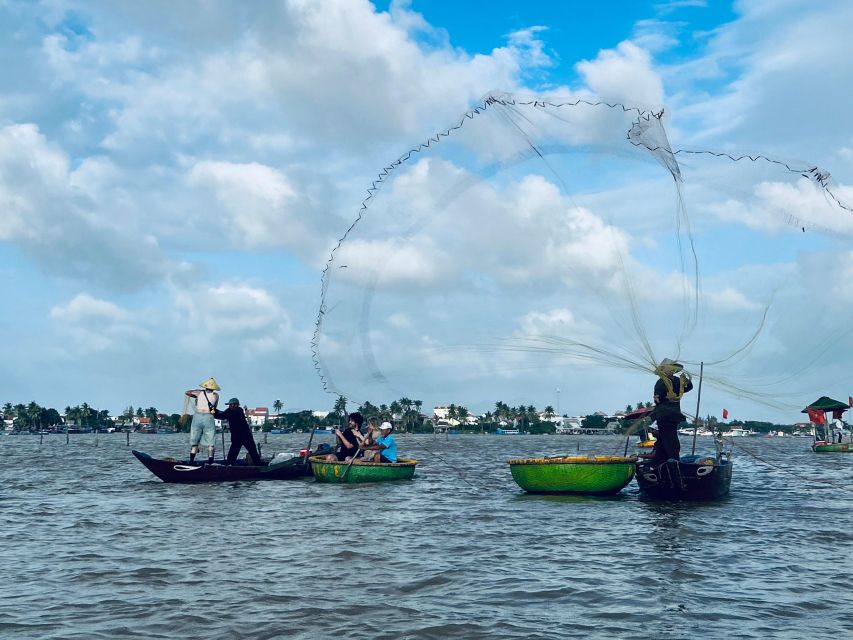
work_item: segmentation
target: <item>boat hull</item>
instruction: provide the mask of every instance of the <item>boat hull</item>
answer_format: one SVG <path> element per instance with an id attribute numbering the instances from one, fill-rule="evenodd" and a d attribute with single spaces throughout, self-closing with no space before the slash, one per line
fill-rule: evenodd
<path id="1" fill-rule="evenodd" d="M 729 494 L 732 472 L 732 464 L 730 460 L 722 459 L 718 461 L 713 458 L 705 458 L 698 456 L 687 456 L 678 461 L 671 460 L 659 465 L 653 465 L 646 461 L 637 463 L 636 478 L 642 495 L 649 498 L 665 500 L 712 500 L 721 498 Z"/>
<path id="2" fill-rule="evenodd" d="M 185 461 L 169 458 L 157 459 L 143 452 L 132 450 L 133 455 L 150 471 L 161 480 L 168 483 L 195 483 L 249 480 L 284 480 L 295 479 L 311 475 L 311 464 L 301 457 L 292 458 L 279 463 L 259 465 L 230 465 L 218 464 L 198 466 Z"/>
<path id="3" fill-rule="evenodd" d="M 636 457 L 604 456 L 589 457 L 573 456 L 568 457 L 513 459 L 508 461 L 513 479 L 524 490 L 530 493 L 551 494 L 607 495 L 616 493 L 629 484 L 634 476 Z"/>
<path id="4" fill-rule="evenodd" d="M 399 480 L 409 480 L 413 478 L 417 461 L 412 459 L 399 459 L 397 463 L 375 463 L 355 462 L 351 464 L 336 461 L 330 462 L 325 460 L 321 455 L 310 459 L 313 475 L 317 481 L 327 483 L 343 483 L 348 484 L 381 482 Z"/>
<path id="5" fill-rule="evenodd" d="M 826 443 L 822 444 L 814 444 L 812 447 L 813 451 L 817 453 L 836 453 L 838 452 L 853 453 L 853 446 L 849 443 Z"/>

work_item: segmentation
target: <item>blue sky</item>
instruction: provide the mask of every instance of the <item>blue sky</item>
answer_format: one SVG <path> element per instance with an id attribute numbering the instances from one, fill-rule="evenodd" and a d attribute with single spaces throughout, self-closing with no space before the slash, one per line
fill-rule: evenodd
<path id="1" fill-rule="evenodd" d="M 370 3 L 364 0 L 146 3 L 0 0 L 0 269 L 6 294 L 0 322 L 0 401 L 62 407 L 83 403 L 120 412 L 128 404 L 179 411 L 183 391 L 212 375 L 248 405 L 269 405 L 279 397 L 288 409 L 332 407 L 312 363 L 311 339 L 320 299 L 321 274 L 332 247 L 354 220 L 367 188 L 383 166 L 456 120 L 486 95 L 601 97 L 643 107 L 665 108 L 665 132 L 675 149 L 758 152 L 832 172 L 832 192 L 849 203 L 853 169 L 853 125 L 846 108 L 850 101 L 853 10 L 848 3 L 795 1 L 583 3 L 486 1 Z M 547 167 L 528 164 L 491 177 L 480 174 L 475 193 L 539 217 L 520 232 L 510 221 L 483 223 L 472 208 L 453 234 L 441 236 L 461 199 L 442 211 L 411 247 L 393 243 L 395 197 L 417 173 L 414 162 L 398 172 L 368 223 L 358 227 L 345 249 L 389 246 L 406 264 L 389 259 L 383 273 L 415 282 L 405 294 L 379 284 L 375 303 L 388 317 L 366 324 L 355 311 L 332 318 L 322 354 L 341 391 L 379 403 L 404 395 L 423 400 L 425 407 L 453 402 L 481 412 L 498 401 L 555 406 L 557 387 L 563 412 L 613 411 L 648 398 L 654 379 L 648 372 L 554 357 L 546 362 L 494 348 L 494 340 L 520 341 L 561 331 L 619 349 L 622 337 L 594 335 L 601 322 L 586 295 L 600 295 L 608 285 L 589 275 L 584 292 L 536 249 L 561 238 L 556 226 L 584 230 L 555 248 L 561 266 L 584 250 L 586 263 L 618 255 L 640 291 L 649 332 L 683 319 L 653 291 L 657 284 L 680 282 L 672 225 L 673 195 L 667 186 L 652 194 L 617 156 L 595 155 L 583 188 L 553 196 Z M 804 177 L 681 155 L 704 292 L 701 330 L 685 342 L 683 356 L 694 364 L 742 341 L 772 298 L 765 328 L 757 345 L 703 391 L 704 414 L 727 408 L 734 417 L 795 421 L 798 407 L 823 394 L 841 398 L 851 394 L 849 318 L 853 296 L 849 217 Z M 363 373 L 363 361 L 342 347 L 346 332 L 370 337 L 387 383 Z M 464 136 L 431 155 L 432 169 L 478 170 L 457 154 Z M 518 141 L 480 117 L 481 141 L 507 151 Z M 499 279 L 510 261 L 530 278 L 523 297 Z M 516 250 L 513 260 L 492 260 L 474 239 L 487 231 L 490 246 Z M 488 337 L 488 355 L 440 351 L 452 345 L 480 345 Z M 355 283 L 378 261 L 355 257 L 350 276 Z M 364 305 L 356 290 L 332 290 L 345 304 Z M 654 357 L 669 355 L 673 344 L 653 337 Z M 548 270 L 553 290 L 536 281 L 532 264 Z M 625 136 L 616 128 L 607 131 L 608 154 Z M 451 299 L 456 313 L 430 316 Z M 595 230 L 605 229 L 610 244 L 595 244 Z M 625 300 L 613 295 L 607 303 L 625 313 Z M 462 240 L 459 250 L 441 259 L 443 249 Z M 450 170 L 440 188 L 455 184 Z"/>

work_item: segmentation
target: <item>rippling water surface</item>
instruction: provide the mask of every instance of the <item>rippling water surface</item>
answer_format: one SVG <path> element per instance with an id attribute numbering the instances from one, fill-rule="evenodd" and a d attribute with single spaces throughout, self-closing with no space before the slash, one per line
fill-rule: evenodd
<path id="1" fill-rule="evenodd" d="M 806 438 L 736 439 L 731 496 L 708 504 L 662 504 L 640 500 L 635 483 L 611 498 L 527 496 L 512 482 L 507 458 L 578 452 L 620 453 L 625 441 L 615 437 L 517 436 L 397 436 L 401 454 L 419 459 L 418 473 L 412 482 L 342 486 L 318 484 L 311 480 L 190 485 L 162 484 L 131 456 L 130 447 L 159 455 L 184 455 L 186 435 L 133 435 L 127 448 L 124 434 L 57 436 L 0 436 L 0 509 L 3 540 L 0 555 L 0 638 L 173 638 L 240 639 L 299 638 L 853 638 L 853 539 L 853 454 L 812 454 Z M 307 435 L 270 435 L 264 453 L 293 450 L 306 444 Z"/>

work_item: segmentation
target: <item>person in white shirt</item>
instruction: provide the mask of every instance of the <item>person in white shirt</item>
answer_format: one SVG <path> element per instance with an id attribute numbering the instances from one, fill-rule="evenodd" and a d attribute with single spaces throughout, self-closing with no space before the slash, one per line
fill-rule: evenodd
<path id="1" fill-rule="evenodd" d="M 187 390 L 185 394 L 189 397 L 195 398 L 195 410 L 192 420 L 190 434 L 190 463 L 194 463 L 200 445 L 208 447 L 208 464 L 213 464 L 215 448 L 215 429 L 214 414 L 219 397 L 218 391 L 222 389 L 212 377 L 200 384 L 198 389 Z"/>

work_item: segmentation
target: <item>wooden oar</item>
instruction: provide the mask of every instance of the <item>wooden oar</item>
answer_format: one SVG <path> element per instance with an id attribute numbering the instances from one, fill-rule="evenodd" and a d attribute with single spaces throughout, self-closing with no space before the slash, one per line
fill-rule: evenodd
<path id="1" fill-rule="evenodd" d="M 341 477 L 341 482 L 345 479 L 348 472 L 354 461 L 358 455 L 361 451 L 361 446 L 359 446 L 356 452 L 350 459 L 346 467 L 344 472 Z"/>
<path id="2" fill-rule="evenodd" d="M 312 441 L 314 436 L 314 433 L 316 428 L 312 428 L 310 434 L 309 441 L 306 449 L 306 453 L 303 462 L 303 466 L 307 466 L 309 460 L 311 448 Z"/>

